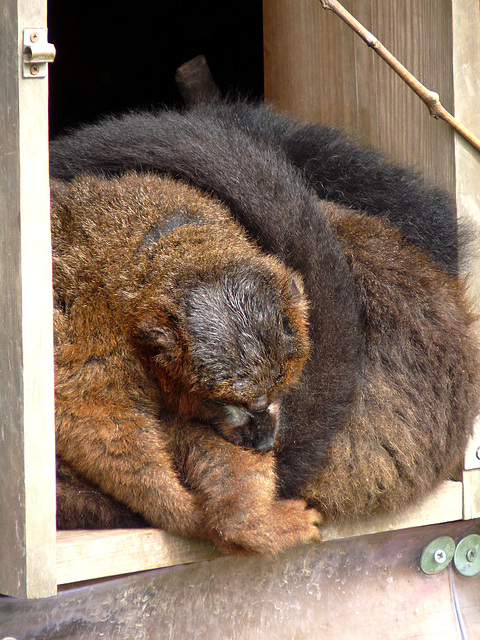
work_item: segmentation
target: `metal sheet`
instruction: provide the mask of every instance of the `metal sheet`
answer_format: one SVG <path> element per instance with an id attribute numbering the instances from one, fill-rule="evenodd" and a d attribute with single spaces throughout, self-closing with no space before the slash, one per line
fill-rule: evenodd
<path id="1" fill-rule="evenodd" d="M 444 571 L 427 577 L 420 569 L 420 556 L 428 543 L 442 535 L 449 535 L 457 542 L 469 534 L 480 531 L 480 521 L 433 526 L 301 547 L 291 550 L 275 560 L 224 557 L 212 561 L 157 570 L 65 590 L 54 597 L 35 601 L 0 599 L 0 637 L 11 636 L 18 640 L 89 639 L 141 640 L 198 638 L 212 640 L 291 639 L 363 640 L 405 640 L 412 637 L 423 640 L 475 640 L 480 638 L 480 576 L 467 578 L 458 574 L 452 562 Z"/>

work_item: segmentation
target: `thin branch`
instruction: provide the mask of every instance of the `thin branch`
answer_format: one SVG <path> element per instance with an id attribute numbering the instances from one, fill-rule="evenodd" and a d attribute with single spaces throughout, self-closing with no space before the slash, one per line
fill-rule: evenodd
<path id="1" fill-rule="evenodd" d="M 369 47 L 373 48 L 376 52 L 402 79 L 420 98 L 427 106 L 431 115 L 436 118 L 444 120 L 477 149 L 480 151 L 480 139 L 471 132 L 464 126 L 442 106 L 438 94 L 428 89 L 394 57 L 387 48 L 336 0 L 320 0 L 324 9 L 333 11 L 338 16 L 360 36 Z"/>

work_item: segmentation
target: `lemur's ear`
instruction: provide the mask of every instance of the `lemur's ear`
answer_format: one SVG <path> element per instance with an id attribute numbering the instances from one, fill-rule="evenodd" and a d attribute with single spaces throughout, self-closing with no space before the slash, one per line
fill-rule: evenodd
<path id="1" fill-rule="evenodd" d="M 288 292 L 292 303 L 298 305 L 303 301 L 304 291 L 303 283 L 302 279 L 300 275 L 296 273 L 292 273 L 289 278 L 288 285 L 289 287 Z"/>
<path id="2" fill-rule="evenodd" d="M 167 350 L 175 346 L 176 340 L 174 335 L 170 327 L 162 326 L 163 327 L 147 326 L 143 323 L 136 326 L 135 336 L 139 342 L 143 343 L 144 346 L 154 349 Z"/>
<path id="3" fill-rule="evenodd" d="M 176 329 L 178 323 L 177 319 L 169 314 L 166 318 L 161 318 L 157 317 L 151 318 L 144 318 L 136 323 L 132 332 L 133 338 L 137 345 L 154 353 L 160 355 L 170 353 L 175 350 L 179 340 L 178 333 Z"/>

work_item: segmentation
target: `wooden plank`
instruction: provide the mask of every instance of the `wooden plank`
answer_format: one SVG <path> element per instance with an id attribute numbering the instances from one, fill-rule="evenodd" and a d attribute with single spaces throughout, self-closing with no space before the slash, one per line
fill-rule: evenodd
<path id="1" fill-rule="evenodd" d="M 0 486 L 0 593 L 23 597 L 40 597 L 55 594 L 55 506 L 52 311 L 48 170 L 47 78 L 22 78 L 22 29 L 46 27 L 46 0 L 3 0 L 0 27 L 0 128 L 2 132 L 0 174 L 0 302 L 2 325 L 0 336 Z"/>
<path id="2" fill-rule="evenodd" d="M 367 143 L 384 150 L 397 162 L 420 168 L 427 178 L 454 193 L 453 133 L 445 123 L 432 119 L 424 105 L 392 70 L 355 34 L 334 14 L 323 9 L 319 1 L 296 3 L 286 0 L 264 0 L 265 95 L 267 101 L 303 119 L 340 126 L 358 133 Z M 380 0 L 345 0 L 344 5 L 371 31 L 428 87 L 438 92 L 445 107 L 451 109 L 453 100 L 451 50 L 452 44 L 451 21 L 451 0 L 403 0 L 399 2 Z"/>
<path id="3" fill-rule="evenodd" d="M 475 469 L 479 471 L 480 476 L 480 416 L 476 421 L 474 428 L 474 432 L 471 438 L 465 454 L 464 463 L 464 470 L 471 470 Z"/>
<path id="4" fill-rule="evenodd" d="M 478 470 L 475 470 L 465 470 L 463 473 L 463 494 L 464 512 L 463 516 L 466 521 L 480 517 L 480 474 Z"/>
<path id="5" fill-rule="evenodd" d="M 126 529 L 109 531 L 63 531 L 57 533 L 57 575 L 58 585 L 89 580 L 97 578 L 213 559 L 223 555 L 209 541 L 179 538 L 155 529 Z M 418 504 L 406 511 L 394 516 L 385 515 L 335 526 L 330 524 L 323 531 L 323 540 L 327 541 L 432 524 L 442 522 L 461 520 L 463 515 L 462 506 L 462 485 L 458 482 L 446 482 Z"/>
<path id="6" fill-rule="evenodd" d="M 453 55 L 453 63 L 455 98 L 455 116 L 472 131 L 480 136 L 480 113 L 478 107 L 478 98 L 480 94 L 480 10 L 478 0 L 452 0 L 453 35 L 455 44 Z M 475 251 L 470 246 L 462 263 L 462 271 L 467 278 L 478 314 L 480 311 L 480 153 L 472 149 L 460 136 L 455 135 L 455 157 L 457 210 L 460 223 L 468 225 L 470 238 L 476 237 Z M 475 452 L 480 448 L 480 425 L 478 424 L 466 455 L 464 477 L 464 517 L 467 519 L 480 517 L 480 463 Z"/>
<path id="7" fill-rule="evenodd" d="M 186 539 L 173 536 L 163 531 L 152 529 L 121 529 L 106 531 L 58 531 L 57 536 L 57 584 L 63 584 L 140 571 L 161 567 L 183 564 L 213 559 L 222 555 L 209 541 L 197 539 Z"/>

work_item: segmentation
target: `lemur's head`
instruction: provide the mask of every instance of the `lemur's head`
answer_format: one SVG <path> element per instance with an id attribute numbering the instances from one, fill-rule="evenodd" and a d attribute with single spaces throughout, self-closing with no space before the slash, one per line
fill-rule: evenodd
<path id="1" fill-rule="evenodd" d="M 68 310 L 80 299 L 86 306 L 94 296 L 97 311 L 103 299 L 105 329 L 100 341 L 124 341 L 125 355 L 131 347 L 160 388 L 159 402 L 187 427 L 189 419 L 207 423 L 226 439 L 236 444 L 263 451 L 272 449 L 279 424 L 281 397 L 298 379 L 309 350 L 306 303 L 301 277 L 286 267 L 276 258 L 265 254 L 221 202 L 180 181 L 159 175 L 130 173 L 113 180 L 84 175 L 71 183 L 52 182 L 52 233 L 54 240 L 55 293 L 58 304 Z M 98 319 L 92 318 L 93 343 L 98 329 Z"/>
<path id="2" fill-rule="evenodd" d="M 297 381 L 308 353 L 309 344 L 306 322 L 306 305 L 301 278 L 275 261 L 268 259 L 262 264 L 245 263 L 237 265 L 214 282 L 199 284 L 190 291 L 186 300 L 187 329 L 191 337 L 190 352 L 193 371 L 197 387 L 209 391 L 203 404 L 204 416 L 224 438 L 234 443 L 263 452 L 273 449 L 280 418 L 280 402 L 282 394 Z"/>
<path id="3" fill-rule="evenodd" d="M 297 382 L 309 351 L 307 319 L 307 304 L 300 277 L 274 258 L 261 255 L 230 265 L 222 272 L 193 283 L 186 290 L 175 313 L 167 313 L 158 327 L 143 325 L 142 339 L 150 344 L 154 370 L 161 383 L 168 403 L 180 416 L 208 423 L 229 442 L 265 453 L 273 449 L 280 422 L 280 407 L 282 395 Z"/>

